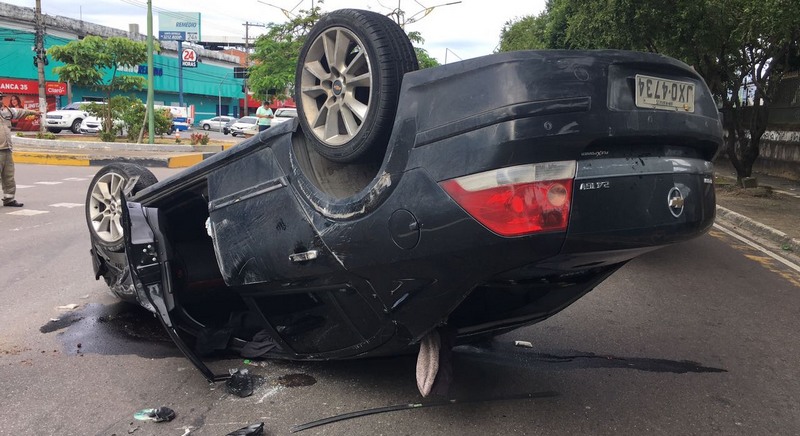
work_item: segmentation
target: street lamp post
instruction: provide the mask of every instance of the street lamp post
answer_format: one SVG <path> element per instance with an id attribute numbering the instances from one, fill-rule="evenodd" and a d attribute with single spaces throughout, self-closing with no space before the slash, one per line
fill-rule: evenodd
<path id="1" fill-rule="evenodd" d="M 221 86 L 222 84 L 227 78 L 231 73 L 232 72 L 227 72 L 220 81 L 218 87 L 218 106 L 217 110 L 218 116 L 221 116 Z M 221 122 L 220 121 L 219 127 L 219 131 L 222 132 L 223 127 Z"/>

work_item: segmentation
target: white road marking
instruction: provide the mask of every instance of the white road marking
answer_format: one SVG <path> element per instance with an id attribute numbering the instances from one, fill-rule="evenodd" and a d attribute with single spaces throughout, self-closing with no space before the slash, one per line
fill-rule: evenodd
<path id="1" fill-rule="evenodd" d="M 85 205 L 82 203 L 57 203 L 55 204 L 48 205 L 52 207 L 63 208 L 68 208 L 81 207 Z"/>
<path id="2" fill-rule="evenodd" d="M 19 185 L 19 184 L 15 186 L 17 187 L 15 188 L 19 189 L 23 189 L 35 187 L 32 185 Z"/>
<path id="3" fill-rule="evenodd" d="M 778 255 L 756 243 L 716 223 L 713 224 L 715 228 L 756 249 L 799 273 L 800 273 L 800 266 Z"/>
<path id="4" fill-rule="evenodd" d="M 88 178 L 81 178 L 72 177 L 63 179 L 65 181 L 82 181 L 91 180 Z"/>
<path id="5" fill-rule="evenodd" d="M 62 182 L 35 182 L 35 184 L 44 185 L 56 185 L 64 183 Z"/>
<path id="6" fill-rule="evenodd" d="M 18 211 L 7 213 L 9 215 L 30 216 L 49 213 L 49 211 L 45 211 L 29 209 L 23 209 Z"/>

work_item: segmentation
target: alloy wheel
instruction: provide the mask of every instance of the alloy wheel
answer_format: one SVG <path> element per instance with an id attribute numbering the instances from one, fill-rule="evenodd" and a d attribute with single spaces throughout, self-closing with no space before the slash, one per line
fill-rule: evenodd
<path id="1" fill-rule="evenodd" d="M 368 55 L 363 43 L 354 33 L 343 27 L 331 27 L 320 34 L 312 43 L 303 62 L 300 93 L 304 103 L 302 109 L 314 135 L 325 144 L 335 147 L 347 143 L 360 131 L 370 110 L 370 97 L 373 81 Z"/>
<path id="2" fill-rule="evenodd" d="M 96 236 L 106 243 L 113 243 L 119 241 L 123 235 L 121 198 L 121 194 L 126 182 L 123 176 L 114 172 L 110 172 L 99 178 L 91 188 L 91 195 L 89 201 L 89 220 Z"/>

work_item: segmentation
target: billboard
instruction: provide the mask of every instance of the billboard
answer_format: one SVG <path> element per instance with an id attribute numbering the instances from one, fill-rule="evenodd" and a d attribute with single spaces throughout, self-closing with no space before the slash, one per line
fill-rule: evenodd
<path id="1" fill-rule="evenodd" d="M 159 12 L 158 40 L 187 41 L 199 42 L 201 38 L 201 14 L 198 12 Z"/>

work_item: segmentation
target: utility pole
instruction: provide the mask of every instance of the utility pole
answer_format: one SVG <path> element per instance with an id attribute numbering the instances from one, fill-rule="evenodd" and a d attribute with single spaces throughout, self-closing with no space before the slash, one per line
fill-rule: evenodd
<path id="1" fill-rule="evenodd" d="M 147 0 L 147 37 L 146 41 L 147 59 L 147 97 L 146 108 L 148 119 L 148 144 L 154 144 L 155 121 L 154 110 L 154 71 L 153 52 L 154 48 L 153 39 L 152 1 L 152 0 Z"/>
<path id="2" fill-rule="evenodd" d="M 245 68 L 249 69 L 250 64 L 249 57 L 249 27 L 266 27 L 266 25 L 262 23 L 255 23 L 247 22 L 243 24 L 246 28 L 245 35 Z M 248 101 L 248 90 L 247 77 L 245 77 L 243 81 L 244 85 L 243 91 L 244 97 L 243 111 L 244 115 L 242 116 L 246 116 L 249 114 Z"/>
<path id="3" fill-rule="evenodd" d="M 40 127 L 39 132 L 43 135 L 46 131 L 46 118 L 47 106 L 45 88 L 45 77 L 44 68 L 46 60 L 46 53 L 44 47 L 44 27 L 41 9 L 41 0 L 36 0 L 34 13 L 35 17 L 35 54 L 34 58 L 38 73 L 38 87 L 40 119 Z"/>

